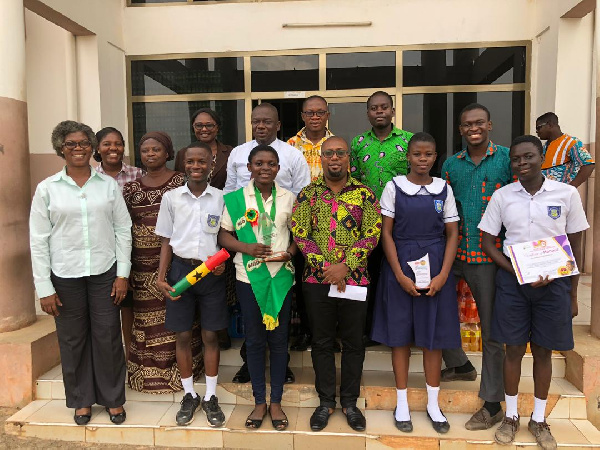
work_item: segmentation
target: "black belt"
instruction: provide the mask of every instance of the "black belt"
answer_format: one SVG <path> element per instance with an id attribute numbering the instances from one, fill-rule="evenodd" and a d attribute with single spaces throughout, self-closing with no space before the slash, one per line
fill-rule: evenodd
<path id="1" fill-rule="evenodd" d="M 194 267 L 200 266 L 203 262 L 202 260 L 186 258 L 179 257 L 178 255 L 173 254 L 173 259 L 190 265 Z"/>

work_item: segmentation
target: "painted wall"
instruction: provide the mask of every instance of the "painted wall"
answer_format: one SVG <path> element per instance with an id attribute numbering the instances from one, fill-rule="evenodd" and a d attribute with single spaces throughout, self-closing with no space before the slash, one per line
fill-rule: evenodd
<path id="1" fill-rule="evenodd" d="M 294 1 L 126 8 L 124 12 L 124 36 L 126 52 L 133 55 L 173 53 L 245 51 L 332 47 L 374 46 L 531 39 L 534 23 L 531 19 L 536 12 L 536 2 L 525 0 L 488 1 L 474 9 L 472 1 L 464 0 L 316 0 L 312 1 Z M 284 23 L 357 22 L 373 21 L 370 27 L 312 28 L 283 28 Z"/>

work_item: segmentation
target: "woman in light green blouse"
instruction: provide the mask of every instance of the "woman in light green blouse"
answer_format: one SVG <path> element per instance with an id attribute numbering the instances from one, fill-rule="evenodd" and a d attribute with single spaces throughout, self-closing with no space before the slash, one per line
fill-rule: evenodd
<path id="1" fill-rule="evenodd" d="M 55 318 L 61 356 L 61 360 L 67 407 L 75 409 L 74 420 L 79 426 L 90 422 L 92 404 L 104 405 L 113 423 L 120 424 L 125 421 L 125 362 L 122 344 L 119 303 L 125 298 L 130 267 L 131 239 L 131 220 L 117 182 L 109 176 L 97 172 L 89 163 L 93 151 L 97 145 L 96 137 L 88 125 L 72 121 L 65 121 L 58 124 L 52 132 L 52 144 L 57 154 L 64 159 L 66 164 L 62 171 L 44 180 L 38 185 L 33 199 L 30 217 L 30 243 L 35 287 L 43 310 Z"/>

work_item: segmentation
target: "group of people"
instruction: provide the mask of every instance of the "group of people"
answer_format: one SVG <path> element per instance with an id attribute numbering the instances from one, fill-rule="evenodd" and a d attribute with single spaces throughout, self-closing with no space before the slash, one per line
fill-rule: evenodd
<path id="1" fill-rule="evenodd" d="M 577 262 L 581 261 L 581 234 L 588 226 L 576 187 L 588 178 L 595 164 L 579 140 L 563 133 L 553 112 L 537 118 L 536 130 L 545 143 L 533 136 L 518 137 L 508 149 L 490 141 L 492 126 L 489 110 L 479 103 L 466 106 L 459 115 L 459 130 L 467 147 L 443 162 L 441 179 L 430 174 L 437 157 L 435 138 L 425 132 L 411 133 L 393 126 L 394 107 L 391 95 L 378 90 L 367 101 L 367 116 L 373 128 L 348 143 L 328 130 L 329 109 L 324 97 L 307 97 L 301 111 L 306 126 L 286 143 L 276 138 L 280 125 L 276 107 L 263 102 L 251 111 L 253 140 L 233 148 L 217 141 L 221 120 L 211 109 L 201 109 L 191 116 L 196 141 L 176 154 L 166 132 L 148 132 L 138 143 L 143 170 L 123 163 L 124 141 L 120 131 L 107 127 L 94 134 L 86 124 L 63 121 L 52 132 L 52 144 L 66 167 L 37 185 L 30 217 L 33 278 L 43 311 L 55 316 L 61 354 L 67 407 L 75 409 L 74 421 L 82 426 L 90 421 L 92 404 L 104 405 L 114 424 L 125 422 L 125 377 L 132 389 L 153 394 L 185 390 L 176 424 L 187 425 L 201 406 L 211 427 L 223 426 L 225 419 L 216 395 L 220 354 L 218 332 L 228 327 L 228 297 L 234 296 L 240 304 L 245 329 L 244 366 L 234 381 L 251 381 L 256 406 L 246 420 L 247 428 L 259 428 L 268 412 L 275 430 L 285 430 L 289 424 L 281 403 L 285 383 L 294 380 L 288 365 L 288 329 L 294 296 L 305 327 L 296 348 L 310 346 L 320 404 L 309 419 L 312 431 L 324 430 L 336 406 L 335 351 L 342 350 L 340 403 L 350 428 L 364 432 L 367 423 L 358 403 L 367 337 L 391 347 L 397 394 L 394 423 L 404 433 L 413 429 L 406 393 L 411 345 L 422 348 L 428 399 L 426 411 L 435 431 L 446 434 L 450 427 L 437 401 L 442 381 L 477 379 L 476 371 L 461 348 L 455 277 L 464 278 L 472 290 L 481 318 L 483 353 L 480 394 L 484 404 L 465 425 L 470 430 L 487 429 L 502 421 L 496 432 L 496 442 L 510 444 L 519 426 L 517 403 L 521 359 L 530 341 L 534 360 L 535 404 L 529 428 L 544 449 L 557 445 L 544 418 L 551 373 L 551 351 L 572 349 L 571 316 L 577 313 L 577 276 L 519 286 L 508 257 L 507 245 L 567 233 Z M 232 264 L 222 264 L 177 297 L 173 285 L 221 248 L 235 254 Z M 410 263 L 428 255 L 432 279 L 427 287 L 417 286 Z M 194 391 L 194 378 L 205 368 L 206 391 L 202 397 Z M 270 354 L 270 402 L 267 408 L 265 348 Z M 92 156 L 100 163 L 96 169 L 89 164 Z M 176 171 L 166 167 L 174 157 Z"/>

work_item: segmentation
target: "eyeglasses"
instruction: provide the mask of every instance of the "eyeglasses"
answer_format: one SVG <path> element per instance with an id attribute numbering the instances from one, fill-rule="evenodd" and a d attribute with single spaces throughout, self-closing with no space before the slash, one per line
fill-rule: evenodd
<path id="1" fill-rule="evenodd" d="M 349 151 L 347 150 L 332 150 L 328 149 L 326 150 L 322 150 L 320 154 L 326 158 L 330 158 L 333 157 L 334 153 L 339 157 L 337 158 L 342 158 L 349 155 Z"/>
<path id="2" fill-rule="evenodd" d="M 216 126 L 216 124 L 214 123 L 195 123 L 194 122 L 193 127 L 195 130 L 202 130 L 203 128 L 209 131 L 213 130 Z"/>
<path id="3" fill-rule="evenodd" d="M 67 141 L 63 143 L 63 147 L 64 147 L 70 150 L 73 150 L 79 146 L 82 149 L 86 149 L 90 147 L 92 143 L 88 140 L 84 140 L 79 142 L 71 141 Z"/>
<path id="4" fill-rule="evenodd" d="M 316 111 L 303 111 L 302 114 L 307 117 L 312 117 L 316 115 L 318 118 L 322 117 L 328 113 L 328 111 L 320 110 Z"/>
<path id="5" fill-rule="evenodd" d="M 535 129 L 537 130 L 535 131 L 538 131 L 544 126 L 548 124 L 548 122 L 544 122 L 546 123 L 541 123 L 537 125 L 536 125 Z"/>

